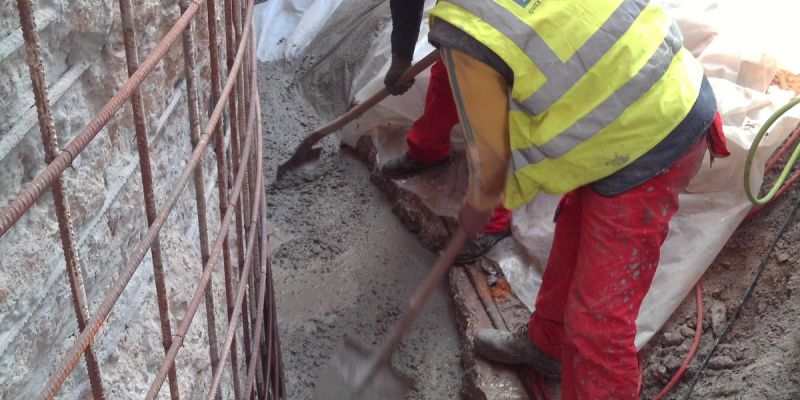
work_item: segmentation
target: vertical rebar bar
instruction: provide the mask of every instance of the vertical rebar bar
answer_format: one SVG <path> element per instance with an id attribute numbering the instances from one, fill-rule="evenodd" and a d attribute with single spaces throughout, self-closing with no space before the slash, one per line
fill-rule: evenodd
<path id="1" fill-rule="evenodd" d="M 262 290 L 260 286 L 257 286 L 256 282 L 259 282 L 262 271 L 261 264 L 264 250 L 263 245 L 265 238 L 263 224 L 259 218 L 258 231 L 259 243 L 263 244 L 256 250 L 256 260 L 254 266 L 254 273 L 248 283 L 250 288 L 251 298 L 254 302 L 256 307 L 253 310 L 251 314 L 256 320 L 252 321 L 252 328 L 257 330 L 256 325 L 259 298 L 257 294 Z M 261 398 L 266 395 L 261 374 L 255 374 L 255 390 L 248 393 L 252 393 L 252 398 Z M 259 341 L 252 341 L 253 356 L 258 358 L 255 366 L 259 372 L 263 367 L 259 356 L 260 350 L 260 342 L 263 338 L 263 335 L 259 335 Z M 256 336 L 255 330 L 253 335 Z M 264 192 L 262 195 L 266 195 Z M 264 213 L 262 208 L 262 213 Z"/>
<path id="2" fill-rule="evenodd" d="M 268 234 L 266 222 L 266 194 L 262 180 L 255 183 L 255 187 L 262 191 L 262 202 L 260 210 L 259 227 L 259 235 L 261 245 L 258 250 L 255 272 L 248 283 L 250 288 L 251 310 L 251 315 L 254 319 L 252 323 L 254 327 L 257 323 L 259 318 L 261 322 L 259 329 L 263 330 L 263 317 L 258 318 L 263 309 L 265 289 L 266 282 L 261 278 L 257 279 L 260 285 L 256 284 L 257 278 L 263 273 L 261 265 L 268 255 Z M 254 36 L 250 36 L 249 54 L 250 67 L 249 80 L 249 85 L 256 85 L 257 71 L 257 64 L 255 56 L 256 43 Z M 263 156 L 263 128 L 261 114 L 260 99 L 256 91 L 256 97 L 250 101 L 255 101 L 256 113 L 256 132 L 258 136 L 257 145 Z M 268 396 L 268 389 L 261 373 L 254 373 L 255 385 L 255 390 L 251 392 L 253 397 L 265 400 Z M 263 363 L 263 357 L 258 356 L 261 349 L 261 344 L 264 340 L 264 335 L 258 333 L 252 334 L 260 339 L 253 341 L 253 352 L 257 358 L 255 365 L 256 371 L 263 371 L 265 367 Z M 247 21 L 252 31 L 254 31 L 253 21 Z M 263 164 L 263 158 L 256 157 L 256 162 Z"/>
<path id="3" fill-rule="evenodd" d="M 263 244 L 266 239 L 264 234 L 265 230 L 262 228 L 263 224 L 259 223 L 259 238 L 262 245 L 258 249 L 258 262 L 253 266 L 255 267 L 253 281 L 262 276 L 261 262 L 262 262 L 264 249 Z M 252 393 L 252 398 L 265 399 L 267 394 L 262 374 L 255 374 L 255 389 Z M 260 344 L 263 339 L 263 335 L 258 335 L 258 340 L 252 341 L 253 357 L 257 358 L 255 366 L 256 371 L 263 371 L 263 366 L 262 359 L 260 356 Z M 252 281 L 248 283 L 251 285 L 251 298 L 255 301 L 256 306 L 251 315 L 255 316 L 256 320 L 259 310 L 258 306 L 259 298 L 257 293 L 263 289 Z M 252 326 L 256 329 L 257 322 L 253 321 Z M 253 286 L 257 287 L 256 291 L 252 291 Z M 257 333 L 254 331 L 253 336 L 255 337 Z M 263 330 L 263 320 L 261 328 Z"/>
<path id="4" fill-rule="evenodd" d="M 230 5 L 225 9 L 230 11 L 231 17 L 232 35 L 234 42 L 238 44 L 241 39 L 241 6 L 239 0 L 225 0 Z M 239 118 L 233 122 L 241 127 L 245 125 L 245 118 L 244 113 L 246 100 L 243 85 L 243 78 L 236 82 L 236 116 Z M 250 219 L 250 207 L 249 196 L 245 196 L 242 200 L 242 204 L 244 228 L 245 237 L 249 228 L 246 224 Z M 251 177 L 247 176 L 244 182 L 244 192 L 250 194 L 251 192 Z M 239 157 L 247 157 L 248 161 L 248 171 L 253 171 L 250 155 L 240 153 Z M 240 136 L 239 141 L 243 140 Z M 241 149 L 241 143 L 239 148 Z"/>
<path id="5" fill-rule="evenodd" d="M 238 85 L 234 85 L 234 89 L 228 101 L 229 108 L 228 115 L 228 119 L 231 129 L 231 163 L 233 166 L 233 176 L 237 175 L 240 155 L 239 130 L 239 123 L 236 92 L 239 91 Z M 225 42 L 228 49 L 226 52 L 228 68 L 228 76 L 231 76 L 231 68 L 233 64 L 233 55 L 230 49 L 234 46 L 236 39 L 233 27 L 233 6 L 231 0 L 225 0 Z M 244 260 L 244 238 L 246 234 L 243 230 L 245 222 L 242 213 L 242 202 L 247 201 L 246 197 L 236 204 L 236 222 L 234 226 L 234 230 L 237 238 L 236 248 L 237 269 L 241 272 Z"/>
<path id="6" fill-rule="evenodd" d="M 274 346 L 276 341 L 273 317 L 275 306 L 272 300 L 273 290 L 271 283 L 271 278 L 269 273 L 270 269 L 270 264 L 268 259 L 265 273 L 267 276 L 267 288 L 266 297 L 267 306 L 263 311 L 263 317 L 265 322 L 266 336 L 266 356 L 267 364 L 265 372 L 265 380 L 273 399 L 276 398 L 277 387 L 275 383 L 275 371 L 277 362 L 275 355 Z"/>
<path id="7" fill-rule="evenodd" d="M 153 226 L 157 213 L 157 208 L 155 200 L 151 161 L 149 149 L 145 109 L 140 89 L 136 88 L 132 93 L 130 99 L 133 111 L 135 132 L 139 159 L 146 215 L 148 227 Z M 172 342 L 172 335 L 169 317 L 169 311 L 163 263 L 159 236 L 157 234 L 150 248 L 152 259 L 162 340 L 162 345 L 166 353 Z M 138 52 L 136 45 L 136 36 L 133 18 L 133 12 L 130 0 L 119 0 L 119 5 L 128 75 L 132 76 L 139 67 Z M 169 372 L 169 386 L 171 399 L 178 400 L 180 397 L 176 371 L 174 367 Z"/>
<path id="8" fill-rule="evenodd" d="M 273 348 L 275 363 L 273 370 L 274 387 L 273 391 L 275 399 L 279 399 L 283 398 L 284 386 L 283 369 L 281 352 L 280 347 L 280 336 L 277 330 L 277 315 L 275 302 L 274 289 L 272 283 L 271 265 L 270 264 L 268 277 L 271 295 L 271 306 L 272 312 L 271 329 L 274 335 Z"/>
<path id="9" fill-rule="evenodd" d="M 260 263 L 256 265 L 259 278 L 258 293 L 254 314 L 256 318 L 255 324 L 256 330 L 253 347 L 260 350 L 255 352 L 256 362 L 248 371 L 248 379 L 253 376 L 257 390 L 258 399 L 263 400 L 270 398 L 271 389 L 267 378 L 272 359 L 267 351 L 265 352 L 262 343 L 266 344 L 267 340 L 266 336 L 268 320 L 266 319 L 265 304 L 268 292 L 266 269 L 269 261 L 268 234 L 266 218 L 266 211 L 267 205 L 263 179 L 256 181 L 256 188 L 262 193 L 258 228 L 262 245 L 260 249 Z M 263 127 L 261 119 L 261 110 L 259 98 L 257 94 L 252 101 L 255 101 L 257 130 L 256 130 L 259 153 L 263 152 Z M 255 59 L 251 59 L 252 71 L 252 76 L 255 80 L 257 72 Z M 263 156 L 255 159 L 263 164 Z M 254 41 L 251 45 L 251 49 L 256 50 Z"/>
<path id="10" fill-rule="evenodd" d="M 255 278 L 252 273 L 246 277 L 250 294 L 246 294 L 244 306 L 242 312 L 243 346 L 248 364 L 252 354 L 250 339 L 252 335 L 251 331 L 252 325 L 251 317 L 254 317 L 254 302 L 253 296 L 256 294 L 254 286 Z M 248 85 L 248 79 L 255 67 L 251 60 L 248 56 L 255 42 L 254 35 L 251 35 L 245 47 L 244 61 L 242 65 L 248 67 L 243 67 L 237 84 L 240 96 L 239 106 L 240 128 L 244 122 L 244 109 L 250 109 L 241 107 L 247 103 L 244 99 L 244 94 L 246 89 L 256 88 L 252 85 Z M 249 181 L 247 178 L 255 176 L 249 172 L 250 171 L 255 171 L 253 161 L 257 153 L 253 153 L 251 158 L 248 156 L 248 175 L 245 181 L 245 191 L 248 195 L 243 202 L 243 204 L 248 204 L 247 198 L 252 198 L 252 186 L 248 185 Z M 254 262 L 257 268 L 260 261 L 258 257 L 259 251 L 256 249 Z M 242 268 L 239 264 L 238 273 L 240 281 L 242 278 Z M 241 14 L 234 12 L 234 17 Z M 246 221 L 250 220 L 245 218 Z"/>
<path id="11" fill-rule="evenodd" d="M 183 32 L 183 58 L 184 72 L 186 76 L 186 87 L 187 101 L 189 108 L 189 128 L 191 132 L 192 147 L 196 146 L 200 138 L 200 118 L 199 103 L 197 99 L 197 79 L 195 75 L 195 68 L 196 60 L 194 44 L 194 24 L 190 23 Z M 198 214 L 202 213 L 205 220 L 206 216 L 205 192 L 202 163 L 195 171 L 195 193 L 197 194 Z M 237 352 L 235 345 L 231 350 L 231 375 L 233 382 L 234 399 L 239 400 L 240 390 L 239 383 L 239 368 Z M 230 322 L 233 309 L 233 289 L 229 274 L 225 273 L 225 300 L 228 312 L 228 321 Z M 189 0 L 178 0 L 182 14 L 189 6 Z M 207 227 L 200 226 L 200 231 L 207 231 Z M 202 202 L 202 211 L 200 204 Z M 211 288 L 210 284 L 207 288 Z"/>
<path id="12" fill-rule="evenodd" d="M 217 23 L 216 0 L 207 0 L 207 18 L 209 49 L 210 79 L 212 104 L 216 103 L 220 96 L 221 87 L 220 78 L 219 45 L 219 39 L 217 33 Z M 217 169 L 217 178 L 220 218 L 222 219 L 228 207 L 228 178 L 227 161 L 225 156 L 223 124 L 217 124 L 214 133 L 214 146 Z M 226 236 L 223 246 L 223 262 L 229 265 L 231 261 L 230 250 L 230 238 Z M 215 334 L 212 358 L 212 372 L 217 369 L 218 354 Z M 209 307 L 207 300 L 206 313 L 214 313 L 213 304 Z M 212 296 L 210 283 L 206 295 L 207 299 Z M 216 392 L 216 399 L 221 400 L 221 389 Z"/>
<path id="13" fill-rule="evenodd" d="M 55 128 L 49 96 L 46 76 L 42 59 L 40 39 L 36 25 L 34 6 L 32 0 L 17 0 L 20 22 L 25 42 L 26 57 L 36 104 L 40 131 L 45 153 L 45 163 L 50 164 L 59 154 L 57 133 Z M 79 255 L 76 247 L 69 200 L 62 176 L 58 176 L 52 187 L 52 191 L 68 279 L 79 332 L 86 328 L 89 313 Z M 84 353 L 93 399 L 100 400 L 105 398 L 99 363 L 93 348 L 89 346 Z"/>
<path id="14" fill-rule="evenodd" d="M 233 175 L 238 175 L 239 158 L 246 156 L 240 153 L 240 149 L 242 137 L 241 132 L 244 127 L 242 122 L 242 113 L 239 100 L 242 90 L 241 84 L 241 74 L 238 81 L 234 85 L 234 90 L 229 100 L 229 119 L 231 134 L 230 146 Z M 247 189 L 248 178 L 244 180 L 245 185 L 243 193 L 247 193 L 235 207 L 235 217 L 234 232 L 236 233 L 237 269 L 242 272 L 245 257 L 244 242 L 248 232 L 244 228 L 247 220 L 242 213 L 242 204 L 248 204 L 249 191 Z M 232 4 L 230 0 L 225 0 L 224 5 L 225 42 L 228 49 L 236 48 L 239 43 L 235 34 Z M 226 58 L 229 76 L 230 75 L 233 62 L 233 53 L 227 49 Z M 230 271 L 226 269 L 226 275 Z M 246 69 L 242 68 L 241 73 Z"/>
<path id="15" fill-rule="evenodd" d="M 232 174 L 235 176 L 238 172 L 239 151 L 240 147 L 238 123 L 236 101 L 235 88 L 228 103 L 229 107 L 229 119 L 231 135 L 230 145 L 232 169 Z M 243 219 L 241 207 L 241 203 L 238 203 L 235 210 L 236 218 L 234 229 L 237 235 L 237 259 L 240 270 L 244 259 L 243 234 L 242 230 L 243 224 Z M 231 0 L 224 0 L 225 40 L 227 49 L 233 48 L 234 44 L 233 22 L 232 17 L 231 4 Z M 233 62 L 233 55 L 230 50 L 226 50 L 227 66 L 229 75 Z"/>
<path id="16" fill-rule="evenodd" d="M 242 331 L 243 341 L 242 345 L 245 356 L 245 362 L 249 362 L 251 355 L 250 342 L 251 332 L 249 307 L 242 308 Z M 246 76 L 249 69 L 250 64 L 247 59 L 247 52 L 249 46 L 245 48 L 245 57 L 242 63 L 243 68 L 239 72 L 238 79 L 236 83 L 236 91 L 240 96 L 244 96 L 244 87 L 242 83 Z M 244 109 L 238 108 L 235 113 L 230 114 L 238 117 L 238 123 L 236 119 L 231 119 L 231 125 L 237 125 L 236 132 L 241 132 L 245 125 L 245 113 Z M 234 272 L 230 260 L 230 254 L 229 252 L 228 262 L 225 266 L 225 271 L 226 277 L 230 277 L 231 284 L 233 281 Z M 242 238 L 246 236 L 245 232 L 240 237 L 238 227 L 241 226 L 242 220 L 237 218 L 236 231 L 240 246 L 236 248 L 243 250 L 244 246 Z M 241 279 L 244 253 L 240 252 L 237 267 L 239 279 Z M 245 180 L 245 188 L 244 193 L 248 194 L 241 200 L 246 203 L 251 194 L 247 188 L 247 180 Z M 245 293 L 245 304 L 249 304 L 249 298 L 253 297 Z M 233 164 L 237 163 L 237 157 L 234 157 Z M 234 40 L 234 44 L 238 45 L 238 41 Z M 231 144 L 232 149 L 237 146 Z M 250 35 L 251 41 L 254 35 Z M 237 102 L 235 104 L 242 104 Z"/>
<path id="17" fill-rule="evenodd" d="M 251 209 L 255 205 L 251 205 L 249 199 L 252 198 L 255 176 L 251 173 L 254 171 L 255 149 L 251 150 L 251 154 L 245 154 L 241 152 L 242 146 L 242 138 L 240 135 L 239 139 L 240 143 L 239 147 L 240 151 L 239 157 L 245 157 L 247 160 L 247 174 L 245 178 L 243 191 L 249 194 L 242 199 L 241 205 L 242 219 L 244 223 L 243 228 L 243 235 L 247 235 L 249 231 L 257 228 L 246 223 L 251 220 Z M 237 109 L 238 123 L 241 127 L 245 123 L 244 110 L 249 109 L 248 98 L 244 96 L 245 90 L 245 84 L 247 77 L 246 70 L 242 69 L 242 78 L 237 82 Z M 234 37 L 237 41 L 241 40 L 241 6 L 239 0 L 232 0 L 230 4 Z M 246 65 L 252 65 L 250 60 L 247 58 L 249 53 L 247 50 L 253 47 L 248 45 L 245 52 Z M 248 307 L 255 312 L 255 302 L 249 302 Z M 251 276 L 248 283 L 250 287 L 254 287 L 254 281 Z"/>
<path id="18" fill-rule="evenodd" d="M 253 328 L 251 318 L 254 317 L 253 310 L 253 298 L 256 293 L 254 289 L 254 284 L 255 278 L 254 274 L 247 275 L 248 291 L 245 295 L 245 302 L 242 311 L 243 346 L 245 353 L 245 357 L 248 364 L 252 356 L 250 339 L 252 335 L 251 329 Z M 240 92 L 243 93 L 247 90 L 253 88 L 253 85 L 249 85 L 247 79 L 251 74 L 254 67 L 248 56 L 252 45 L 246 45 L 244 57 L 243 66 L 248 66 L 248 68 L 243 67 L 239 79 L 240 83 Z M 254 263 L 257 270 L 259 260 L 258 256 L 259 252 L 256 248 Z M 242 268 L 238 267 L 239 279 L 242 280 Z M 252 197 L 251 190 L 247 190 L 247 180 L 245 183 L 246 192 Z M 250 35 L 249 42 L 254 42 L 254 35 Z M 251 162 L 248 171 L 255 171 Z M 240 116 L 242 112 L 245 109 L 240 109 Z"/>

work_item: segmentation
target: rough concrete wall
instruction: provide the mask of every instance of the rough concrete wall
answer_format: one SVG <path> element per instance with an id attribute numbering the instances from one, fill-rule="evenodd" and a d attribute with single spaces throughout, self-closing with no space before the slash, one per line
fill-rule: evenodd
<path id="1" fill-rule="evenodd" d="M 78 334 L 51 195 L 47 194 L 0 241 L 0 398 L 31 398 L 40 390 L 49 373 Z M 131 110 L 127 104 L 64 173 L 91 314 L 98 308 L 103 292 L 111 286 L 135 245 L 147 230 Z M 117 1 L 112 0 L 38 0 L 37 19 L 57 133 L 63 148 L 127 79 Z M 0 0 L 0 207 L 4 207 L 44 168 L 44 158 L 15 0 Z M 140 398 L 147 389 L 163 357 L 150 258 L 149 253 L 95 339 L 108 398 Z M 157 202 L 161 207 L 192 150 L 190 143 L 181 44 L 180 39 L 142 86 L 147 115 Z M 161 234 L 174 332 L 185 312 L 201 269 L 193 183 L 189 184 Z M 205 393 L 211 377 L 204 307 L 200 308 L 177 360 L 182 397 L 195 399 Z M 177 1 L 133 0 L 139 57 L 143 60 L 179 16 Z M 195 20 L 201 114 L 205 115 L 208 105 L 208 62 L 206 16 L 204 7 Z M 204 165 L 211 237 L 216 236 L 218 221 L 213 152 L 208 150 Z M 75 370 L 60 393 L 62 398 L 90 398 L 88 379 L 83 361 Z M 222 338 L 226 321 L 221 266 L 217 267 L 214 284 L 218 336 Z M 160 396 L 169 392 L 165 383 Z"/>

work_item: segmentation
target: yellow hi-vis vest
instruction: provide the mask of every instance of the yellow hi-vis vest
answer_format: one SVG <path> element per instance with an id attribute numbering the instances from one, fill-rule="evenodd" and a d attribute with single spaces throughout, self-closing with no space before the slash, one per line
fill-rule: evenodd
<path id="1" fill-rule="evenodd" d="M 661 141 L 685 118 L 697 99 L 703 78 L 702 67 L 682 45 L 682 37 L 678 29 L 661 8 L 646 0 L 440 0 L 430 16 L 446 21 L 476 39 L 498 55 L 512 69 L 514 81 L 510 91 L 509 133 L 512 158 L 505 190 L 505 205 L 510 208 L 517 208 L 529 202 L 541 191 L 556 194 L 564 193 L 611 175 L 643 155 Z"/>

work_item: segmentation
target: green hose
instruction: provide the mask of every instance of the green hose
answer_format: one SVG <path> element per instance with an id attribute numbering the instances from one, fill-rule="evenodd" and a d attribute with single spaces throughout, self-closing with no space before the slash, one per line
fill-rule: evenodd
<path id="1" fill-rule="evenodd" d="M 800 97 L 792 100 L 774 113 L 760 129 L 749 150 L 746 160 L 744 178 L 745 191 L 748 198 L 754 205 L 763 206 L 771 201 L 784 184 L 794 165 L 800 155 L 800 144 L 795 148 L 790 158 L 773 186 L 765 196 L 758 198 L 757 193 L 753 193 L 750 183 L 751 169 L 752 163 L 757 149 L 763 137 L 774 123 L 784 114 L 795 106 L 800 103 Z"/>

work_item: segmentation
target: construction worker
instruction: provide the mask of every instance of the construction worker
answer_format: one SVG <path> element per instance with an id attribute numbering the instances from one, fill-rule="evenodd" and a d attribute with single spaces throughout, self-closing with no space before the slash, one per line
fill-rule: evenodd
<path id="1" fill-rule="evenodd" d="M 381 168 L 381 172 L 386 176 L 393 179 L 402 179 L 430 170 L 444 167 L 451 161 L 450 148 L 450 132 L 458 122 L 458 114 L 452 95 L 446 70 L 441 60 L 432 64 L 423 114 L 412 125 L 406 136 L 408 150 L 400 157 L 386 162 Z M 399 80 L 401 74 L 411 66 L 415 43 L 418 37 L 421 14 L 421 9 L 409 8 L 400 2 L 392 2 L 393 29 L 391 42 L 392 46 L 392 62 L 384 80 L 387 88 L 392 95 L 404 94 L 412 85 L 414 81 L 404 82 Z M 487 253 L 498 242 L 510 234 L 511 211 L 500 205 L 494 209 L 490 222 L 482 228 L 475 238 L 467 242 L 462 250 L 456 257 L 455 262 L 459 264 L 471 262 Z"/>
<path id="2" fill-rule="evenodd" d="M 545 377 L 561 377 L 562 399 L 638 399 L 641 386 L 636 320 L 655 274 L 670 220 L 680 205 L 678 196 L 696 173 L 708 148 L 714 157 L 727 155 L 715 98 L 700 65 L 682 45 L 681 33 L 662 9 L 646 0 L 440 0 L 432 12 L 429 40 L 440 48 L 466 140 L 470 179 L 458 220 L 469 236 L 474 236 L 488 220 L 500 200 L 511 209 L 528 204 L 540 191 L 564 195 L 555 214 L 556 228 L 553 244 L 531 320 L 515 332 L 487 329 L 475 335 L 475 349 L 484 357 L 497 362 L 529 365 Z M 393 8 L 421 17 L 422 0 L 391 1 Z"/>

